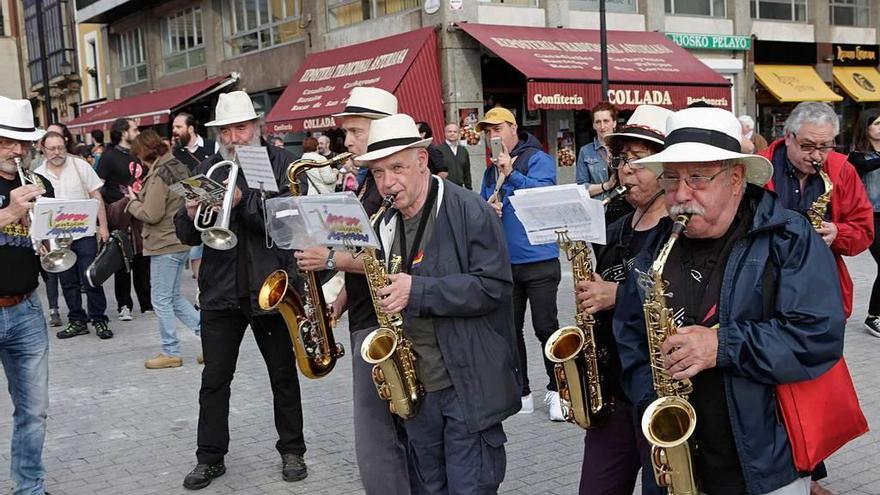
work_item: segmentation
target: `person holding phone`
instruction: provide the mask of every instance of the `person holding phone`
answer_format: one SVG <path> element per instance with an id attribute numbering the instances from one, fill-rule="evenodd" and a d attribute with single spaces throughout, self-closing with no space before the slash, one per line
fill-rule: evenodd
<path id="1" fill-rule="evenodd" d="M 541 145 L 533 135 L 518 129 L 513 113 L 506 108 L 496 107 L 487 112 L 477 126 L 479 132 L 485 131 L 493 151 L 492 167 L 487 168 L 483 177 L 481 195 L 494 209 L 501 218 L 509 251 L 513 277 L 514 321 L 521 369 L 523 374 L 522 407 L 520 413 L 533 413 L 534 407 L 527 372 L 527 357 L 523 333 L 526 304 L 530 303 L 534 331 L 541 344 L 541 355 L 548 337 L 559 328 L 557 316 L 557 293 L 561 275 L 558 246 L 554 243 L 531 245 L 509 199 L 516 190 L 556 185 L 556 161 L 542 149 Z M 553 371 L 553 363 L 543 358 L 548 379 L 545 401 L 548 405 L 550 420 L 564 421 Z"/>

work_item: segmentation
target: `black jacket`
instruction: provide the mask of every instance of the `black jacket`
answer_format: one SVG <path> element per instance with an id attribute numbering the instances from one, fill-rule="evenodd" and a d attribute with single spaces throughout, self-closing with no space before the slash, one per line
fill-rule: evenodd
<path id="1" fill-rule="evenodd" d="M 471 171 L 469 154 L 466 146 L 459 144 L 454 155 L 448 143 L 445 141 L 437 147 L 443 155 L 445 165 L 449 174 L 447 178 L 450 181 L 469 190 L 472 189 Z"/>
<path id="2" fill-rule="evenodd" d="M 98 163 L 97 173 L 100 178 L 104 180 L 104 185 L 101 190 L 102 197 L 105 203 L 109 205 L 125 197 L 122 187 L 131 185 L 133 181 L 130 167 L 133 162 L 138 164 L 138 160 L 131 154 L 130 150 L 121 147 L 117 145 L 112 147 L 105 151 Z M 141 177 L 146 177 L 147 171 L 145 168 L 142 173 Z"/>
<path id="3" fill-rule="evenodd" d="M 244 171 L 240 169 L 237 184 L 242 193 L 241 201 L 233 209 L 229 227 L 238 237 L 237 246 L 231 250 L 219 251 L 205 246 L 198 280 L 200 292 L 199 303 L 201 308 L 207 310 L 225 310 L 238 308 L 238 257 L 243 256 L 247 264 L 247 286 L 253 308 L 257 308 L 257 296 L 262 283 L 273 270 L 284 269 L 295 280 L 296 273 L 292 252 L 274 247 L 270 249 L 266 247 L 266 238 L 263 205 L 260 193 L 247 187 Z M 286 174 L 287 166 L 296 159 L 288 152 L 280 148 L 268 146 L 268 153 L 281 194 L 289 194 L 289 184 Z M 174 221 L 177 235 L 184 244 L 195 246 L 201 244 L 200 232 L 196 228 L 183 207 L 175 216 Z M 224 160 L 218 152 L 196 168 L 196 173 L 205 173 L 211 165 Z M 223 167 L 212 174 L 212 179 L 221 183 L 228 175 L 229 167 Z M 306 190 L 307 185 L 301 181 L 300 185 Z"/>

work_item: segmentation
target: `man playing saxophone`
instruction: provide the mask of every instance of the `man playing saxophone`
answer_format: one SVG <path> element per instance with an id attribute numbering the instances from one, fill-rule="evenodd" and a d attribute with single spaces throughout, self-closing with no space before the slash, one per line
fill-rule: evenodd
<path id="1" fill-rule="evenodd" d="M 844 318 L 839 285 L 826 274 L 833 270 L 834 258 L 804 217 L 784 208 L 776 197 L 762 189 L 773 170 L 766 158 L 740 153 L 741 126 L 731 112 L 716 108 L 689 108 L 668 117 L 665 151 L 634 162 L 658 173 L 670 217 L 689 218 L 686 229 L 668 253 L 665 263 L 651 265 L 661 247 L 667 246 L 673 221 L 665 218 L 634 261 L 634 270 L 619 294 L 613 328 L 621 361 L 623 388 L 640 417 L 659 395 L 667 396 L 671 387 L 656 391 L 655 383 L 681 384 L 679 398 L 688 401 L 694 414 L 688 421 L 694 432 L 684 436 L 686 448 L 674 465 L 663 466 L 663 459 L 655 463 L 696 480 L 699 492 L 709 495 L 741 494 L 806 495 L 810 488 L 809 475 L 796 471 L 787 434 L 777 418 L 776 385 L 812 379 L 828 370 L 842 357 Z M 671 323 L 647 328 L 642 302 L 647 294 L 671 312 Z M 647 273 L 662 274 L 663 288 L 645 281 Z M 660 343 L 657 355 L 649 355 L 649 341 Z M 643 431 L 655 426 L 643 420 Z"/>
<path id="2" fill-rule="evenodd" d="M 506 462 L 504 447 L 506 437 L 500 422 L 520 409 L 521 380 L 516 359 L 516 346 L 512 325 L 512 279 L 502 228 L 493 209 L 473 193 L 429 173 L 426 147 L 431 139 L 422 139 L 411 116 L 398 114 L 371 123 L 367 153 L 358 158 L 369 167 L 383 196 L 394 195 L 394 209 L 379 221 L 378 230 L 384 260 L 395 255 L 402 257 L 401 273 L 389 275 L 391 284 L 377 290 L 379 310 L 386 314 L 403 313 L 403 331 L 415 351 L 417 376 L 425 391 L 418 405 L 418 411 L 404 422 L 412 457 L 411 463 L 428 494 L 494 494 L 504 477 Z"/>
<path id="3" fill-rule="evenodd" d="M 307 470 L 303 457 L 305 450 L 300 390 L 292 345 L 284 320 L 277 312 L 261 314 L 257 301 L 258 292 L 267 275 L 278 269 L 283 269 L 293 276 L 291 252 L 266 246 L 264 215 L 260 191 L 249 189 L 244 178 L 245 170 L 240 170 L 235 180 L 226 185 L 228 194 L 233 194 L 228 228 L 237 238 L 237 245 L 227 250 L 215 249 L 205 244 L 199 278 L 201 317 L 201 340 L 204 362 L 199 399 L 197 466 L 184 478 L 183 487 L 193 490 L 204 488 L 215 478 L 225 473 L 224 456 L 228 452 L 230 387 L 236 367 L 240 344 L 249 325 L 267 366 L 274 402 L 275 423 L 279 438 L 275 446 L 281 456 L 281 473 L 284 481 L 297 481 L 306 478 Z M 218 128 L 221 150 L 197 167 L 196 173 L 204 173 L 213 165 L 224 160 L 237 161 L 235 145 L 265 146 L 260 137 L 260 115 L 256 114 L 249 96 L 243 90 L 219 95 L 214 121 L 205 125 Z M 189 202 L 174 218 L 177 235 L 183 243 L 194 246 L 202 243 L 201 233 L 195 226 L 197 204 Z M 289 190 L 286 172 L 294 157 L 283 149 L 269 146 L 267 152 L 280 192 Z M 232 176 L 229 167 L 218 167 L 211 178 L 221 183 Z M 301 187 L 306 191 L 307 184 L 303 180 Z"/>

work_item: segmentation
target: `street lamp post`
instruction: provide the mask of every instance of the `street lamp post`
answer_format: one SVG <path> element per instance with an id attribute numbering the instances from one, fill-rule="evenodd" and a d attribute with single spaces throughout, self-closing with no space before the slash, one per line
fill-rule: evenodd
<path id="1" fill-rule="evenodd" d="M 608 98 L 609 85 L 608 66 L 607 43 L 606 14 L 606 4 L 605 0 L 599 0 L 600 37 L 600 52 L 601 74 L 601 100 L 604 101 Z"/>
<path id="2" fill-rule="evenodd" d="M 47 43 L 43 15 L 43 4 L 42 0 L 35 0 L 35 4 L 38 36 L 40 49 L 40 61 L 42 77 L 42 90 L 44 98 L 44 116 L 45 120 L 43 126 L 44 128 L 51 124 L 51 100 L 49 82 L 48 59 L 48 55 L 46 47 Z"/>

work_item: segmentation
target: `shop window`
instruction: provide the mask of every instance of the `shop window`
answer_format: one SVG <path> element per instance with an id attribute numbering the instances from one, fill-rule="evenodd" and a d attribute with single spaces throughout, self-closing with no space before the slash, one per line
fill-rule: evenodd
<path id="1" fill-rule="evenodd" d="M 228 28 L 226 42 L 230 55 L 234 56 L 299 40 L 304 34 L 300 23 L 301 10 L 301 0 L 225 0 L 225 18 Z"/>
<path id="2" fill-rule="evenodd" d="M 750 11 L 752 19 L 780 20 L 787 21 L 806 22 L 806 0 L 750 0 Z"/>
<path id="3" fill-rule="evenodd" d="M 672 15 L 687 15 L 700 16 L 725 17 L 725 0 L 665 0 L 665 13 Z"/>
<path id="4" fill-rule="evenodd" d="M 343 27 L 359 23 L 366 20 L 417 8 L 421 5 L 419 0 L 327 0 L 328 22 L 330 29 Z"/>
<path id="5" fill-rule="evenodd" d="M 829 5 L 831 25 L 865 27 L 869 25 L 870 5 L 869 0 L 830 0 Z"/>
<path id="6" fill-rule="evenodd" d="M 633 13 L 637 12 L 637 0 L 606 0 L 606 11 L 610 12 Z M 573 10 L 599 11 L 599 0 L 569 0 L 569 8 Z"/>
<path id="7" fill-rule="evenodd" d="M 119 47 L 120 69 L 122 85 L 128 85 L 147 80 L 147 72 L 143 31 L 139 27 L 131 30 L 124 32 L 119 35 Z"/>
<path id="8" fill-rule="evenodd" d="M 166 74 L 205 64 L 205 51 L 202 20 L 202 12 L 200 6 L 179 11 L 162 19 L 161 30 L 163 49 L 163 56 Z"/>

